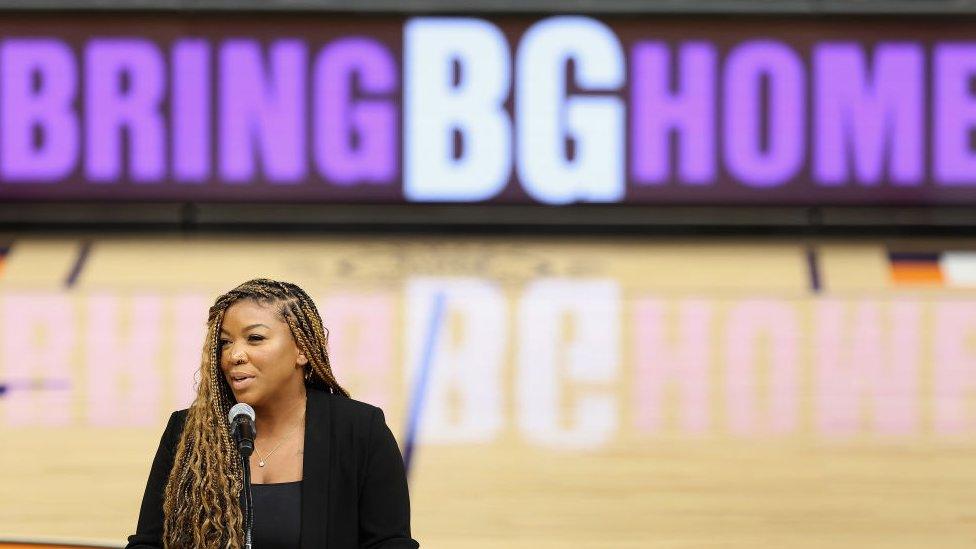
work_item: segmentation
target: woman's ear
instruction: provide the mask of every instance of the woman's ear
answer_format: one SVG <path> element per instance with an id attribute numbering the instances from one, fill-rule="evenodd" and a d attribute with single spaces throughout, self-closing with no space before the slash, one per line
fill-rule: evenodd
<path id="1" fill-rule="evenodd" d="M 299 353 L 297 360 L 297 364 L 304 367 L 309 362 L 307 358 L 304 354 L 305 353 Z"/>

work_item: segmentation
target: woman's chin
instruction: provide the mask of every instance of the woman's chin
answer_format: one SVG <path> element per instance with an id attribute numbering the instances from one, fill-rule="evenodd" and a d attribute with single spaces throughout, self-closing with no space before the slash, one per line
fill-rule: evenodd
<path id="1" fill-rule="evenodd" d="M 236 402 L 241 403 L 247 404 L 253 407 L 255 407 L 259 400 L 255 391 L 251 390 L 234 390 L 233 393 L 235 397 Z"/>

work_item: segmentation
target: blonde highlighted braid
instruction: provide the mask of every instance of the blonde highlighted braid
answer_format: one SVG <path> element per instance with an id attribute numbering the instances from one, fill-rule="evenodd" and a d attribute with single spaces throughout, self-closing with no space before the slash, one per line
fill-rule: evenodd
<path id="1" fill-rule="evenodd" d="M 207 338 L 205 342 L 196 397 L 188 412 L 164 494 L 164 547 L 171 549 L 240 549 L 243 545 L 243 517 L 238 498 L 243 485 L 243 471 L 239 455 L 231 438 L 226 419 L 229 409 L 236 401 L 221 372 L 219 334 L 225 311 L 234 302 L 249 299 L 274 307 L 280 318 L 287 323 L 298 348 L 309 360 L 306 372 L 305 385 L 349 396 L 334 378 L 327 351 L 328 333 L 312 300 L 303 290 L 294 284 L 267 279 L 252 279 L 220 296 L 209 310 Z"/>

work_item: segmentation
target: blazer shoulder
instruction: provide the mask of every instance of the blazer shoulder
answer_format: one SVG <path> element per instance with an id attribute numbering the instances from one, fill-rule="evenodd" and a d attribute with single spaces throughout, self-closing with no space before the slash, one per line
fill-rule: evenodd
<path id="1" fill-rule="evenodd" d="M 332 401 L 332 407 L 337 416 L 343 416 L 360 420 L 368 420 L 374 417 L 377 413 L 382 414 L 382 410 L 378 407 L 371 404 L 340 395 L 336 394 L 328 394 L 328 398 Z"/>
<path id="2" fill-rule="evenodd" d="M 167 424 L 167 428 L 173 427 L 181 430 L 185 422 L 189 408 L 184 408 L 186 409 L 177 410 L 172 413 Z"/>
<path id="3" fill-rule="evenodd" d="M 172 453 L 175 453 L 176 446 L 182 433 L 188 412 L 188 408 L 172 412 L 162 437 L 168 450 Z"/>
<path id="4" fill-rule="evenodd" d="M 358 436 L 368 438 L 371 432 L 375 430 L 376 425 L 385 424 L 385 415 L 379 407 L 338 394 L 322 393 L 323 401 L 328 403 L 328 408 L 331 412 L 333 427 L 343 432 L 350 430 Z"/>

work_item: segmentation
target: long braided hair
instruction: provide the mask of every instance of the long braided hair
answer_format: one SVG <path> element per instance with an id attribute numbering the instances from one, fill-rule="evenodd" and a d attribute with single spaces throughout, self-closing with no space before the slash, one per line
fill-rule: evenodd
<path id="1" fill-rule="evenodd" d="M 250 298 L 263 305 L 272 306 L 280 318 L 287 323 L 298 348 L 309 360 L 306 370 L 306 386 L 349 396 L 334 378 L 326 348 L 328 333 L 312 300 L 301 288 L 294 284 L 261 278 L 250 280 L 219 297 L 209 310 L 207 338 L 204 347 L 197 394 L 188 412 L 182 433 L 175 452 L 174 461 L 164 492 L 164 548 L 240 549 L 243 545 L 243 518 L 238 499 L 243 485 L 243 472 L 238 451 L 232 441 L 226 418 L 230 408 L 236 401 L 221 371 L 219 334 L 226 309 L 235 302 Z"/>

